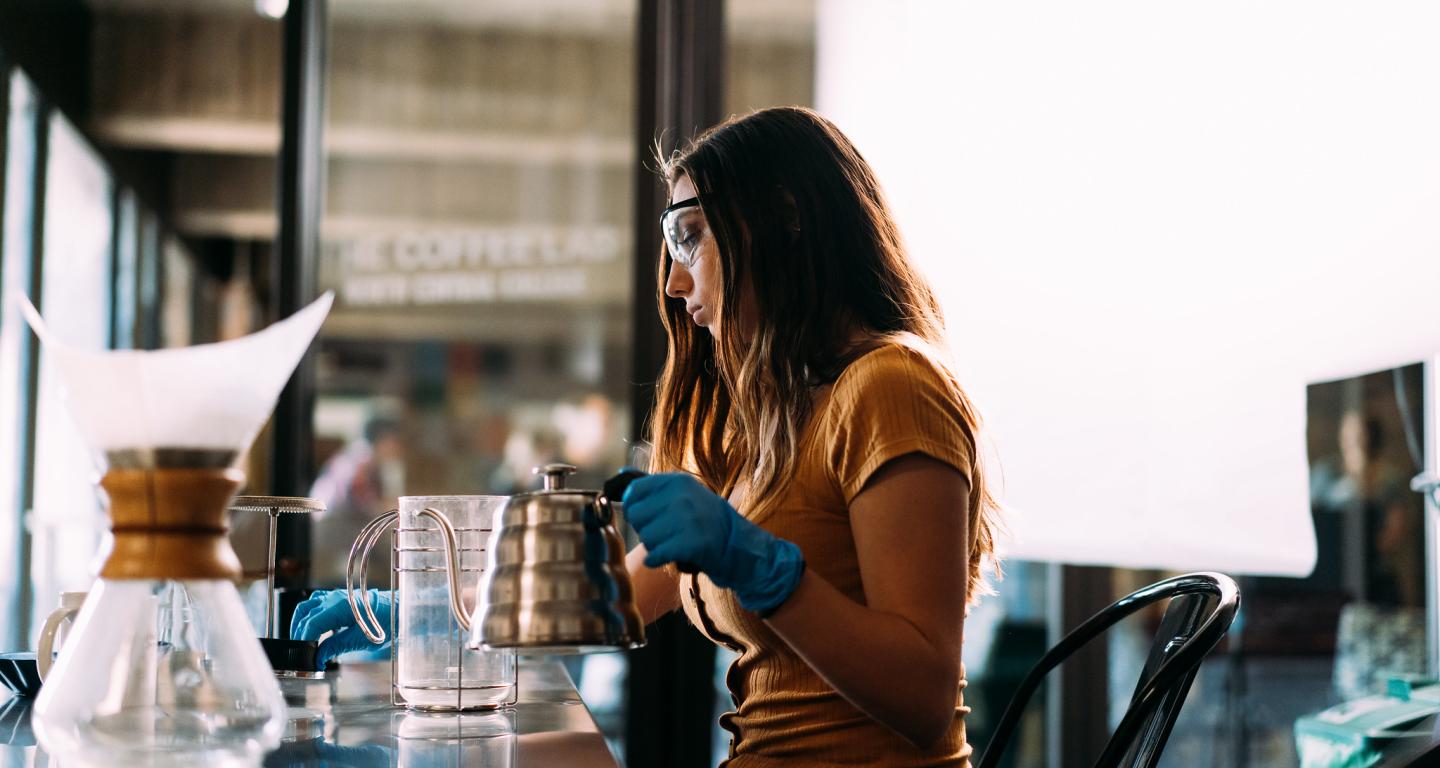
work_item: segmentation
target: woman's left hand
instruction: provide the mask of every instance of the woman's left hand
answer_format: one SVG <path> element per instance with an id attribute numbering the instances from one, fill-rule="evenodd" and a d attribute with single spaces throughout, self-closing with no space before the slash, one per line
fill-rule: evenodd
<path id="1" fill-rule="evenodd" d="M 624 513 L 649 551 L 644 564 L 653 568 L 672 562 L 692 564 L 719 586 L 734 590 L 743 607 L 766 616 L 780 606 L 796 588 L 804 571 L 804 559 L 796 544 L 776 537 L 742 517 L 728 502 L 708 489 L 690 474 L 666 473 L 636 479 L 623 494 Z"/>

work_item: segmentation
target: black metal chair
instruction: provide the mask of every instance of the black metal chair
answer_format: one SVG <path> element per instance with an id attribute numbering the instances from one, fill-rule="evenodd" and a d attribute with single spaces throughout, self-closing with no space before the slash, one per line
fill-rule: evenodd
<path id="1" fill-rule="evenodd" d="M 1240 606 L 1240 593 L 1233 579 L 1220 573 L 1200 572 L 1167 579 L 1138 590 L 1100 611 L 1066 636 L 1041 658 L 1020 686 L 998 723 L 977 768 L 995 768 L 1004 752 L 1029 701 L 1047 674 L 1082 646 L 1124 618 L 1149 605 L 1165 599 L 1170 599 L 1129 707 L 1094 766 L 1098 768 L 1154 768 L 1162 752 L 1202 660 L 1226 634 Z"/>

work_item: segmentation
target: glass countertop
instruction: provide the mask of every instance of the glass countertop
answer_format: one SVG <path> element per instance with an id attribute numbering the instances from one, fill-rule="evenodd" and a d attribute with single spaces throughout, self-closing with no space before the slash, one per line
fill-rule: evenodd
<path id="1" fill-rule="evenodd" d="M 301 766 L 344 766 L 358 768 L 401 766 L 481 766 L 485 768 L 526 768 L 546 766 L 598 766 L 620 768 L 562 665 L 554 659 L 522 659 L 519 666 L 517 703 L 509 708 L 489 712 L 439 713 L 413 711 L 391 705 L 389 662 L 347 664 L 319 680 L 284 679 L 280 682 L 290 708 L 282 745 L 264 758 L 266 768 Z M 0 764 L 36 766 L 52 764 L 37 744 L 29 723 L 32 700 L 18 697 L 0 701 Z"/>

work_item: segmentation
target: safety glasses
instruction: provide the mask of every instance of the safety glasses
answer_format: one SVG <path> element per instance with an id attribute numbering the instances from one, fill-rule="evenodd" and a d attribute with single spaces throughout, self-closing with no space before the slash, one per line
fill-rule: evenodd
<path id="1" fill-rule="evenodd" d="M 670 258 L 688 270 L 692 269 L 699 256 L 699 250 L 705 236 L 709 234 L 708 226 L 697 197 L 674 203 L 663 210 L 660 216 L 660 227 Z"/>

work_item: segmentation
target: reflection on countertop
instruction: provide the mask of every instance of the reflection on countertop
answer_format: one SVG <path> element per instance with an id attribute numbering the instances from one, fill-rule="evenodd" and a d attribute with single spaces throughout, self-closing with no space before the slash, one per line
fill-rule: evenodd
<path id="1" fill-rule="evenodd" d="M 38 743 L 30 725 L 30 712 L 33 699 L 16 695 L 0 702 L 0 750 L 6 750 L 7 747 L 16 751 L 22 748 L 33 747 Z"/>
<path id="2" fill-rule="evenodd" d="M 454 766 L 459 765 L 492 768 L 527 768 L 533 766 L 619 766 L 560 662 L 549 659 L 521 659 L 517 702 L 512 708 L 487 712 L 420 712 L 391 706 L 389 663 L 350 663 L 321 680 L 280 679 L 290 709 L 283 744 L 264 759 L 265 768 L 333 766 L 349 768 Z M 16 697 L 0 703 L 0 763 L 19 759 L 20 764 L 45 764 L 24 756 L 40 753 L 29 725 L 31 700 Z"/>

